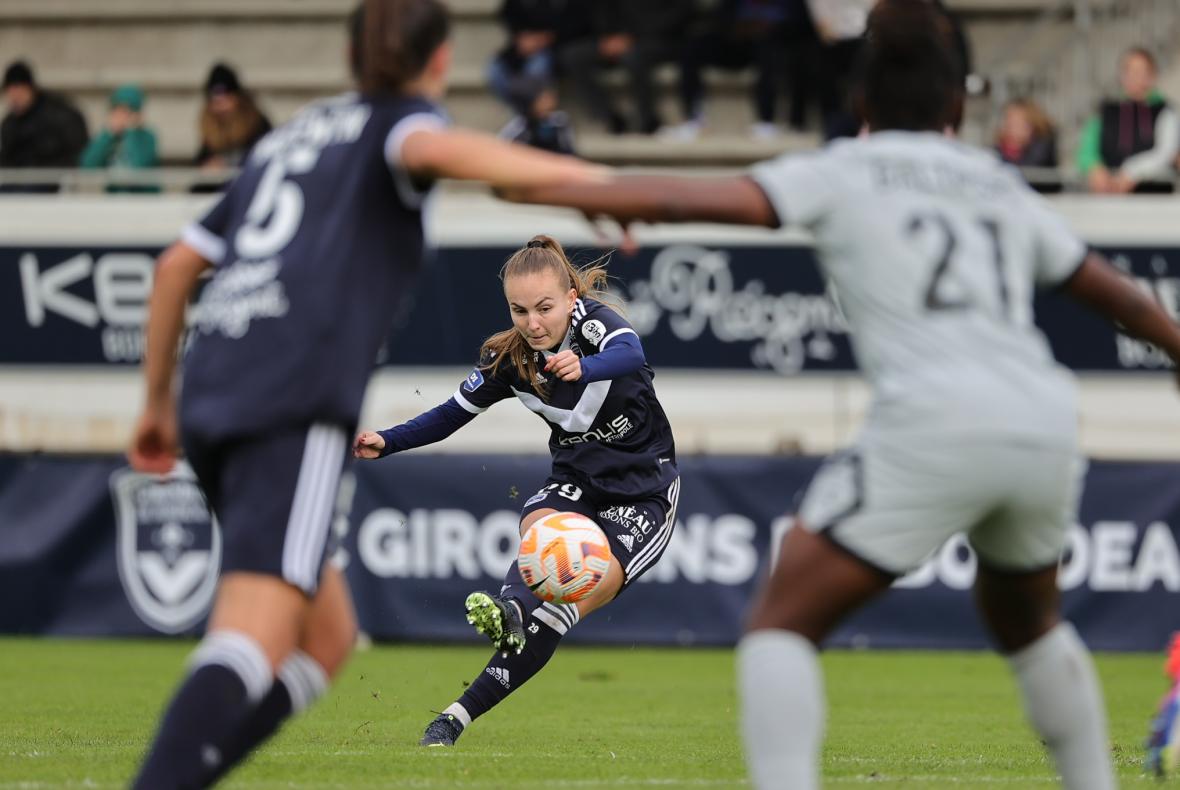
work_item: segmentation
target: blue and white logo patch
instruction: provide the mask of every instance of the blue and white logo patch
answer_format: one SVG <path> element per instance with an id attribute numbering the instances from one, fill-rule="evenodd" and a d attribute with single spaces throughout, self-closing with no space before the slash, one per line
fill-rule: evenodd
<path id="1" fill-rule="evenodd" d="M 478 370 L 474 370 L 467 378 L 462 387 L 466 391 L 473 392 L 480 387 L 485 382 L 481 372 Z"/>

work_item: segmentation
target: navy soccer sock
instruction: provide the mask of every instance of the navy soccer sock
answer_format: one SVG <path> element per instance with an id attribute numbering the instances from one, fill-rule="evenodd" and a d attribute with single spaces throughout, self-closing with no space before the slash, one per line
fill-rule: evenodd
<path id="1" fill-rule="evenodd" d="M 535 595 L 524 582 L 520 574 L 518 563 L 513 562 L 506 574 L 499 594 L 501 598 L 515 600 L 519 606 L 522 620 L 527 623 L 528 619 L 534 610 L 542 604 L 542 600 Z"/>
<path id="2" fill-rule="evenodd" d="M 538 605 L 525 621 L 526 643 L 521 653 L 504 655 L 497 651 L 480 674 L 464 692 L 456 704 L 445 712 L 455 714 L 465 726 L 500 702 L 534 676 L 551 658 L 564 634 L 578 622 L 579 616 L 575 605 L 557 605 L 538 601 Z M 453 710 L 457 705 L 463 710 Z"/>
<path id="3" fill-rule="evenodd" d="M 217 780 L 233 766 L 275 733 L 287 718 L 303 711 L 326 691 L 329 682 L 326 672 L 311 656 L 300 650 L 295 650 L 279 669 L 270 690 L 236 732 L 224 742 L 222 749 L 222 766 L 210 778 L 210 783 Z"/>
<path id="4" fill-rule="evenodd" d="M 193 656 L 191 673 L 178 690 L 164 715 L 151 748 L 132 787 L 136 790 L 185 790 L 207 787 L 216 776 L 228 769 L 224 756 L 225 733 L 235 733 L 248 719 L 256 706 L 272 685 L 270 666 L 260 646 L 248 636 L 237 632 L 219 631 L 207 636 Z"/>

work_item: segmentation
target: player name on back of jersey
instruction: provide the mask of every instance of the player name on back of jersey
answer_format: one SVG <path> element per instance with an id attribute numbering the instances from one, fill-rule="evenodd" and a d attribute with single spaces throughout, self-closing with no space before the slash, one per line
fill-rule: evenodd
<path id="1" fill-rule="evenodd" d="M 915 158 L 875 157 L 869 161 L 873 187 L 878 192 L 908 191 L 931 195 L 977 199 L 996 198 L 1013 190 L 1013 182 L 1004 171 L 986 171 L 969 160 L 964 160 L 964 166 L 944 160 L 920 160 Z"/>
<path id="2" fill-rule="evenodd" d="M 250 158 L 252 164 L 262 164 L 279 156 L 310 150 L 317 159 L 318 152 L 329 145 L 352 143 L 359 139 L 372 113 L 371 105 L 350 102 L 349 95 L 312 104 L 288 123 L 268 133 L 253 149 Z"/>

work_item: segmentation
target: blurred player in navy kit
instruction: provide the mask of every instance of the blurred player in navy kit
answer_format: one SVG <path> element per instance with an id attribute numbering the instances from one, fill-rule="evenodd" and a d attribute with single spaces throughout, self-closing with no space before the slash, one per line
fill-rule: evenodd
<path id="1" fill-rule="evenodd" d="M 207 787 L 296 712 L 320 696 L 351 650 L 356 622 L 341 573 L 324 565 L 325 545 L 367 378 L 396 311 L 410 293 L 423 256 L 422 205 L 434 180 L 443 176 L 484 181 L 497 188 L 577 182 L 601 177 L 600 171 L 583 163 L 449 127 L 440 101 L 450 64 L 447 12 L 438 0 L 366 0 L 351 19 L 351 62 L 360 91 L 317 102 L 259 141 L 237 179 L 207 215 L 161 256 L 150 302 L 145 365 L 146 401 L 128 454 L 136 470 L 166 473 L 182 444 L 224 532 L 222 578 L 208 629 L 164 718 L 134 786 L 152 790 Z M 201 274 L 212 267 L 214 275 L 204 292 L 187 359 L 178 415 L 173 386 L 176 350 L 187 303 Z"/>
<path id="2" fill-rule="evenodd" d="M 600 267 L 575 268 L 555 239 L 539 235 L 509 258 L 500 274 L 514 327 L 485 340 L 478 365 L 448 401 L 408 422 L 383 431 L 360 433 L 354 444 L 357 458 L 376 458 L 443 440 L 499 401 L 515 397 L 549 425 L 553 472 L 542 488 L 523 505 L 521 534 L 535 521 L 556 511 L 577 512 L 596 522 L 608 537 L 613 555 L 609 572 L 587 598 L 574 604 L 543 603 L 525 585 L 514 561 L 498 596 L 476 591 L 465 600 L 469 621 L 490 639 L 498 651 L 458 700 L 430 723 L 420 743 L 425 746 L 452 746 L 465 727 L 535 675 L 549 661 L 563 635 L 583 617 L 606 604 L 659 560 L 672 535 L 680 486 L 671 429 L 653 388 L 653 376 L 636 333 L 620 314 L 602 301 L 606 272 Z"/>
<path id="3" fill-rule="evenodd" d="M 825 708 L 822 673 L 815 649 L 842 619 L 881 593 L 957 532 L 967 534 L 979 560 L 974 593 L 981 615 L 1016 678 L 1030 723 L 1047 747 L 1067 789 L 1110 790 L 1115 782 L 1101 689 L 1088 651 L 1072 626 L 1061 619 L 1057 569 L 1068 529 L 1074 524 L 1081 483 L 1075 386 L 1032 321 L 1036 289 L 1058 288 L 1180 362 L 1180 331 L 1157 302 L 1085 245 L 1027 185 L 993 155 L 961 144 L 946 133 L 961 118 L 963 76 L 954 56 L 948 19 L 928 0 L 880 0 L 869 19 L 860 101 L 869 134 L 803 155 L 780 157 L 737 177 L 618 176 L 603 184 L 519 190 L 508 197 L 563 205 L 628 221 L 709 221 L 762 226 L 802 225 L 813 233 L 820 264 L 835 286 L 852 331 L 854 350 L 873 391 L 872 404 L 856 445 L 830 459 L 813 479 L 768 583 L 757 597 L 737 656 L 743 732 L 753 786 L 765 790 L 811 790 L 818 787 Z"/>

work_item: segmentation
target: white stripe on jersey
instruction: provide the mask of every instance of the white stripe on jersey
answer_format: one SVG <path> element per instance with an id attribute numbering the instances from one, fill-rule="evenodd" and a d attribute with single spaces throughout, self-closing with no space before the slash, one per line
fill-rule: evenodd
<path id="1" fill-rule="evenodd" d="M 215 264 L 221 263 L 226 251 L 226 242 L 200 223 L 191 223 L 184 228 L 181 235 L 181 241 L 194 249 L 206 260 Z"/>
<path id="2" fill-rule="evenodd" d="M 428 112 L 418 112 L 407 115 L 396 122 L 391 129 L 386 138 L 384 146 L 384 153 L 386 161 L 392 169 L 402 169 L 402 148 L 407 138 L 413 133 L 419 131 L 435 131 L 446 128 L 447 124 L 445 120 L 437 114 Z"/>
<path id="3" fill-rule="evenodd" d="M 535 395 L 512 388 L 512 391 L 525 406 L 551 423 L 557 425 L 567 432 L 586 432 L 591 428 L 609 392 L 612 382 L 605 380 L 588 384 L 574 409 L 570 410 L 562 409 L 549 405 Z"/>
<path id="4" fill-rule="evenodd" d="M 399 196 L 405 205 L 410 208 L 421 208 L 429 191 L 421 191 L 401 163 L 402 148 L 407 138 L 413 133 L 419 131 L 432 131 L 446 128 L 447 124 L 445 120 L 436 114 L 427 112 L 420 112 L 405 116 L 395 123 L 386 138 L 384 149 L 385 158 Z"/>
<path id="5" fill-rule="evenodd" d="M 340 476 L 343 467 L 346 438 L 340 426 L 316 424 L 309 429 L 299 473 L 283 546 L 282 573 L 285 580 L 308 592 L 315 591 L 319 575 L 319 563 L 331 524 L 333 507 L 336 502 Z"/>
<path id="6" fill-rule="evenodd" d="M 605 350 L 605 349 L 610 341 L 617 336 L 630 333 L 637 336 L 634 330 L 628 327 L 623 327 L 610 333 L 603 339 L 599 345 L 599 350 Z"/>
<path id="7" fill-rule="evenodd" d="M 457 389 L 452 396 L 463 409 L 472 414 L 479 414 L 487 411 L 488 407 L 480 407 L 473 404 L 464 397 L 461 392 L 461 389 Z"/>

